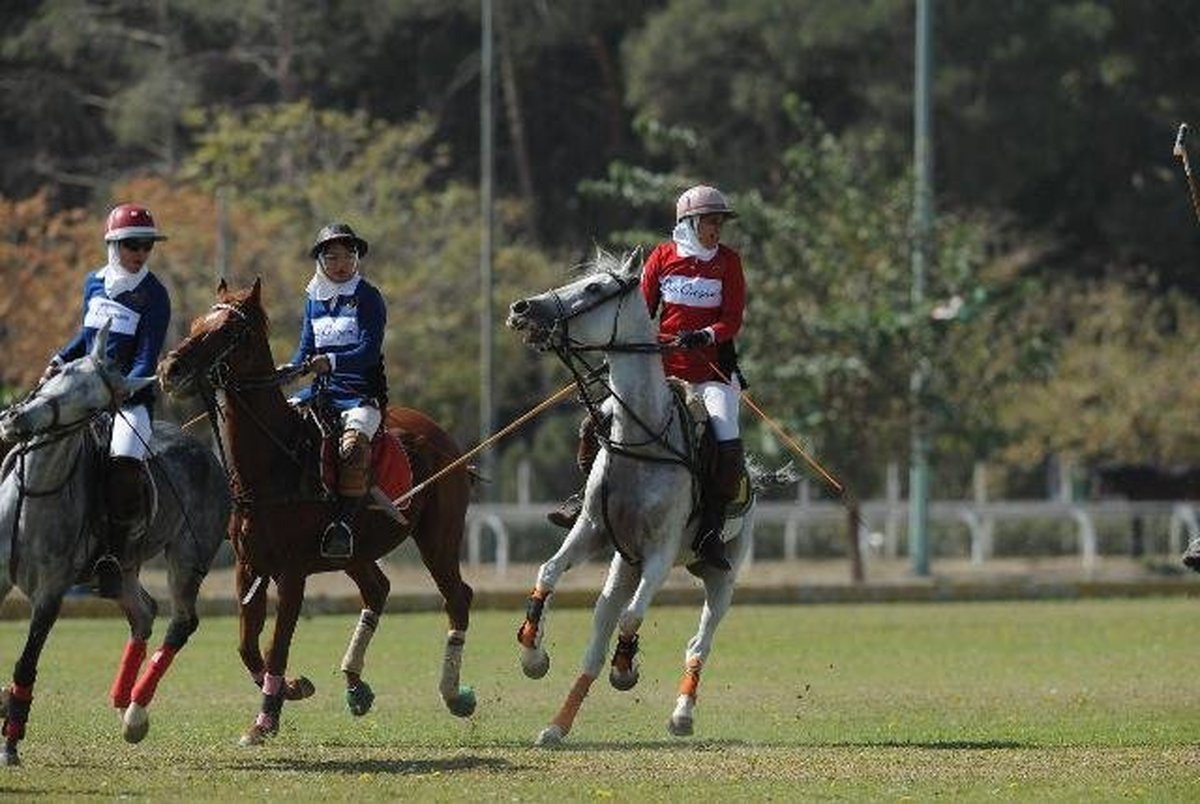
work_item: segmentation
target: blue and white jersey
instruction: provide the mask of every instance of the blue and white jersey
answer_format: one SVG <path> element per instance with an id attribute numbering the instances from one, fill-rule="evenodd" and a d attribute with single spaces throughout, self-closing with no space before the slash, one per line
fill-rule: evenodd
<path id="1" fill-rule="evenodd" d="M 76 335 L 56 356 L 65 363 L 82 357 L 91 351 L 95 337 L 106 321 L 110 324 L 105 356 L 113 359 L 127 377 L 149 377 L 155 375 L 159 357 L 164 343 L 171 313 L 169 294 L 158 278 L 149 272 L 133 287 L 110 298 L 105 291 L 104 268 L 87 274 L 84 282 L 82 324 Z M 125 404 L 144 404 L 152 408 L 155 397 L 156 383 L 151 383 L 130 397 Z"/>
<path id="2" fill-rule="evenodd" d="M 363 278 L 350 294 L 337 295 L 325 301 L 307 297 L 298 348 L 291 362 L 297 365 L 316 355 L 328 355 L 332 363 L 332 372 L 320 378 L 328 402 L 339 411 L 366 404 L 382 407 L 386 400 L 387 389 L 383 370 L 382 343 L 386 320 L 386 309 L 382 294 Z M 299 395 L 301 400 L 308 400 L 316 390 L 316 382 Z"/>

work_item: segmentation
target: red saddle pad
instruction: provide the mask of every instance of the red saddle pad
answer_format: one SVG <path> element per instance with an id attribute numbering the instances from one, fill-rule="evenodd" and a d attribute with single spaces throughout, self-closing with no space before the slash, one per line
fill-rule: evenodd
<path id="1" fill-rule="evenodd" d="M 371 443 L 371 483 L 382 490 L 389 500 L 395 501 L 413 488 L 413 476 L 411 464 L 407 454 L 397 437 L 382 426 L 377 432 Z M 327 439 L 322 444 L 323 479 L 328 489 L 337 489 L 337 469 L 336 448 L 331 440 Z M 402 510 L 408 507 L 410 500 L 405 500 L 398 508 Z"/>

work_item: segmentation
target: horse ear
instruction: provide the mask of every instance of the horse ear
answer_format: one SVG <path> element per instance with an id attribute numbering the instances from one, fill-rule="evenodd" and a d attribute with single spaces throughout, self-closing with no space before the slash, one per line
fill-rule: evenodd
<path id="1" fill-rule="evenodd" d="M 261 276 L 255 278 L 255 280 L 247 300 L 250 301 L 257 305 L 261 306 L 261 302 L 260 298 L 261 292 Z"/>
<path id="2" fill-rule="evenodd" d="M 104 323 L 96 335 L 90 355 L 95 362 L 103 362 L 106 358 L 106 354 L 107 342 L 112 318 L 108 318 Z"/>
<path id="3" fill-rule="evenodd" d="M 219 297 L 222 297 L 226 295 L 228 291 L 228 286 L 224 277 L 222 277 L 219 281 L 216 292 Z"/>
<path id="4" fill-rule="evenodd" d="M 621 270 L 624 275 L 635 275 L 639 273 L 642 265 L 642 248 L 639 244 L 627 253 L 622 263 Z"/>

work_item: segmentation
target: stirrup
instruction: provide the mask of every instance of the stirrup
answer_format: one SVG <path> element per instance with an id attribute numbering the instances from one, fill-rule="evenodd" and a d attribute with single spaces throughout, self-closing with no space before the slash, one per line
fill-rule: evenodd
<path id="1" fill-rule="evenodd" d="M 113 554 L 105 554 L 98 559 L 93 567 L 96 575 L 96 592 L 99 597 L 107 599 L 117 599 L 121 597 L 123 582 L 121 565 Z"/>
<path id="2" fill-rule="evenodd" d="M 547 515 L 548 521 L 557 526 L 566 529 L 572 528 L 582 512 L 583 502 L 583 496 L 582 492 L 576 492 L 562 502 L 558 508 Z"/>
<path id="3" fill-rule="evenodd" d="M 330 523 L 326 528 L 321 538 L 320 547 L 321 556 L 325 558 L 342 559 L 350 558 L 353 551 L 353 534 L 348 525 L 340 518 Z"/>

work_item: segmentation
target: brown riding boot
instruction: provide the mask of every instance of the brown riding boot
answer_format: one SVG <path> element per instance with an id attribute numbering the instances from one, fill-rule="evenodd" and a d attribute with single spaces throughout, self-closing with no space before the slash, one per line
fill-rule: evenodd
<path id="1" fill-rule="evenodd" d="M 102 554 L 94 566 L 97 582 L 97 594 L 102 598 L 115 599 L 120 597 L 123 583 L 122 564 L 131 545 L 135 545 L 145 531 L 144 492 L 144 469 L 139 459 L 119 456 L 109 458 L 109 469 L 105 485 L 108 520 L 108 528 Z"/>
<path id="2" fill-rule="evenodd" d="M 718 442 L 716 464 L 712 486 L 705 495 L 698 530 L 691 547 L 698 557 L 714 568 L 729 571 L 731 567 L 726 553 L 723 535 L 726 508 L 736 496 L 744 466 L 744 453 L 741 439 Z"/>
<path id="3" fill-rule="evenodd" d="M 364 433 L 351 427 L 342 432 L 339 448 L 338 497 L 333 520 L 323 532 L 320 545 L 321 556 L 328 558 L 347 559 L 353 554 L 353 532 L 349 525 L 360 502 L 367 492 L 370 452 L 369 441 Z"/>
<path id="4" fill-rule="evenodd" d="M 599 440 L 596 434 L 595 424 L 589 414 L 582 420 L 579 429 L 579 441 L 577 449 L 577 466 L 583 475 L 585 483 L 600 448 Z M 572 528 L 582 510 L 584 495 L 584 488 L 580 488 L 560 504 L 558 508 L 548 514 L 547 518 L 552 524 L 565 529 Z"/>

